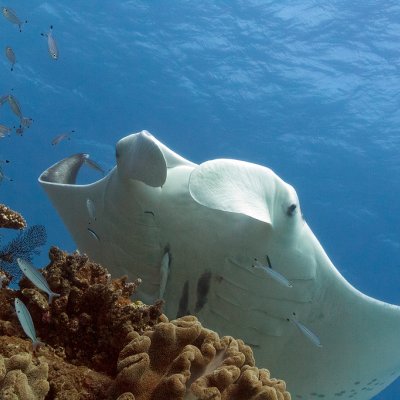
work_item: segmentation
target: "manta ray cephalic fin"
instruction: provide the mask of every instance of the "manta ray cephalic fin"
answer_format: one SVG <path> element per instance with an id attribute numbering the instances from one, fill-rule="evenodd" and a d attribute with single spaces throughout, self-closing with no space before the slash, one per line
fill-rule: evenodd
<path id="1" fill-rule="evenodd" d="M 135 135 L 130 135 L 120 140 L 116 146 L 116 153 L 118 173 L 122 178 L 138 180 L 152 187 L 160 187 L 165 183 L 167 175 L 167 167 L 166 160 L 159 146 L 153 139 L 152 135 L 145 131 L 143 131 Z"/>

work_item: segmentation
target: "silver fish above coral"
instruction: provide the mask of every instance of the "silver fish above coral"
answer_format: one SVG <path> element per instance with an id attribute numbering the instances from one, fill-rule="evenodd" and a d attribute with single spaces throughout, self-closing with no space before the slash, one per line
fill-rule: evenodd
<path id="1" fill-rule="evenodd" d="M 36 351 L 39 346 L 44 344 L 37 338 L 35 329 L 31 315 L 29 311 L 23 302 L 20 299 L 16 298 L 14 303 L 17 316 L 22 328 L 27 336 L 32 340 L 33 346 L 33 351 Z"/>
<path id="2" fill-rule="evenodd" d="M 51 304 L 54 297 L 58 297 L 61 295 L 53 292 L 50 288 L 46 280 L 39 270 L 34 267 L 29 261 L 18 258 L 17 261 L 18 265 L 27 278 L 37 287 L 41 290 L 47 293 L 49 297 L 49 304 Z"/>
<path id="3" fill-rule="evenodd" d="M 71 133 L 72 133 L 76 132 L 73 130 L 72 129 L 70 133 L 62 133 L 55 136 L 51 141 L 51 145 L 55 146 L 56 145 L 60 143 L 61 141 L 66 140 L 70 140 L 71 138 Z"/>

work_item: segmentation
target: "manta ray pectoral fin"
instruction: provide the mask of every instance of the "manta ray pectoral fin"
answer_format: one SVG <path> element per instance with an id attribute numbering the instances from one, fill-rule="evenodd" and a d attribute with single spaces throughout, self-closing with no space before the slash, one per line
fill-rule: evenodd
<path id="1" fill-rule="evenodd" d="M 138 133 L 130 135 L 120 140 L 116 146 L 116 153 L 118 173 L 123 179 L 131 179 L 138 180 L 152 187 L 160 187 L 165 183 L 167 175 L 167 167 L 166 160 L 159 146 L 152 136 L 146 130 Z"/>
<path id="2" fill-rule="evenodd" d="M 213 209 L 243 214 L 268 224 L 272 224 L 272 209 L 277 188 L 275 174 L 267 168 L 241 161 L 225 159 L 218 159 L 203 163 L 193 170 L 189 179 L 189 188 L 190 194 L 194 200 L 200 204 Z"/>

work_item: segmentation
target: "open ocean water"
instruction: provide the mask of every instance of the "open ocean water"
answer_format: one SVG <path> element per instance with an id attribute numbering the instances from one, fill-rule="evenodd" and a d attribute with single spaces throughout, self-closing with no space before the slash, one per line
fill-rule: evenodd
<path id="1" fill-rule="evenodd" d="M 127 134 L 146 129 L 173 150 L 196 163 L 215 158 L 235 158 L 268 166 L 296 188 L 306 220 L 337 268 L 351 284 L 367 295 L 395 304 L 400 305 L 400 107 L 400 3 L 396 1 L 305 1 L 220 0 L 188 1 L 58 1 L 17 0 L 1 6 L 11 7 L 24 23 L 21 30 L 0 14 L 0 96 L 10 93 L 18 99 L 24 116 L 34 119 L 32 125 L 19 135 L 13 130 L 10 136 L 0 139 L 0 159 L 11 161 L 0 166 L 6 176 L 0 184 L 0 201 L 23 213 L 29 224 L 45 224 L 49 237 L 48 243 L 35 262 L 38 267 L 47 264 L 47 247 L 53 244 L 70 251 L 76 248 L 37 181 L 39 174 L 52 163 L 77 152 L 86 152 L 107 171 L 115 165 L 115 142 Z M 18 128 L 19 122 L 6 103 L 0 107 L 0 124 Z M 398 381 L 374 398 L 378 400 L 400 399 L 400 385 Z M 46 36 L 51 28 L 60 56 L 56 61 L 48 53 Z M 13 48 L 17 61 L 12 72 L 5 52 L 6 45 Z M 70 134 L 70 139 L 51 146 L 53 138 L 64 133 Z M 99 178 L 95 171 L 87 171 L 84 180 L 91 181 Z"/>

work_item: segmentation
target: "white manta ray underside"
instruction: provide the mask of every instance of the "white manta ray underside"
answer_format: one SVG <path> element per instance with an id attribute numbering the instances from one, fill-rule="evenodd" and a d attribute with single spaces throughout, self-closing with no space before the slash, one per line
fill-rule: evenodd
<path id="1" fill-rule="evenodd" d="M 148 303 L 163 297 L 167 316 L 173 318 L 190 313 L 196 315 L 205 326 L 221 334 L 241 338 L 253 348 L 257 366 L 269 368 L 272 374 L 285 380 L 293 399 L 352 399 L 363 400 L 370 399 L 397 378 L 400 372 L 400 308 L 365 296 L 354 288 L 340 275 L 303 219 L 295 190 L 267 168 L 238 160 L 218 159 L 197 165 L 177 155 L 147 132 L 143 131 L 121 139 L 116 146 L 117 166 L 102 179 L 89 185 L 75 185 L 76 177 L 86 155 L 78 154 L 58 162 L 42 173 L 39 180 L 71 233 L 79 249 L 117 275 L 127 274 L 131 278 L 143 278 L 137 297 Z"/>

